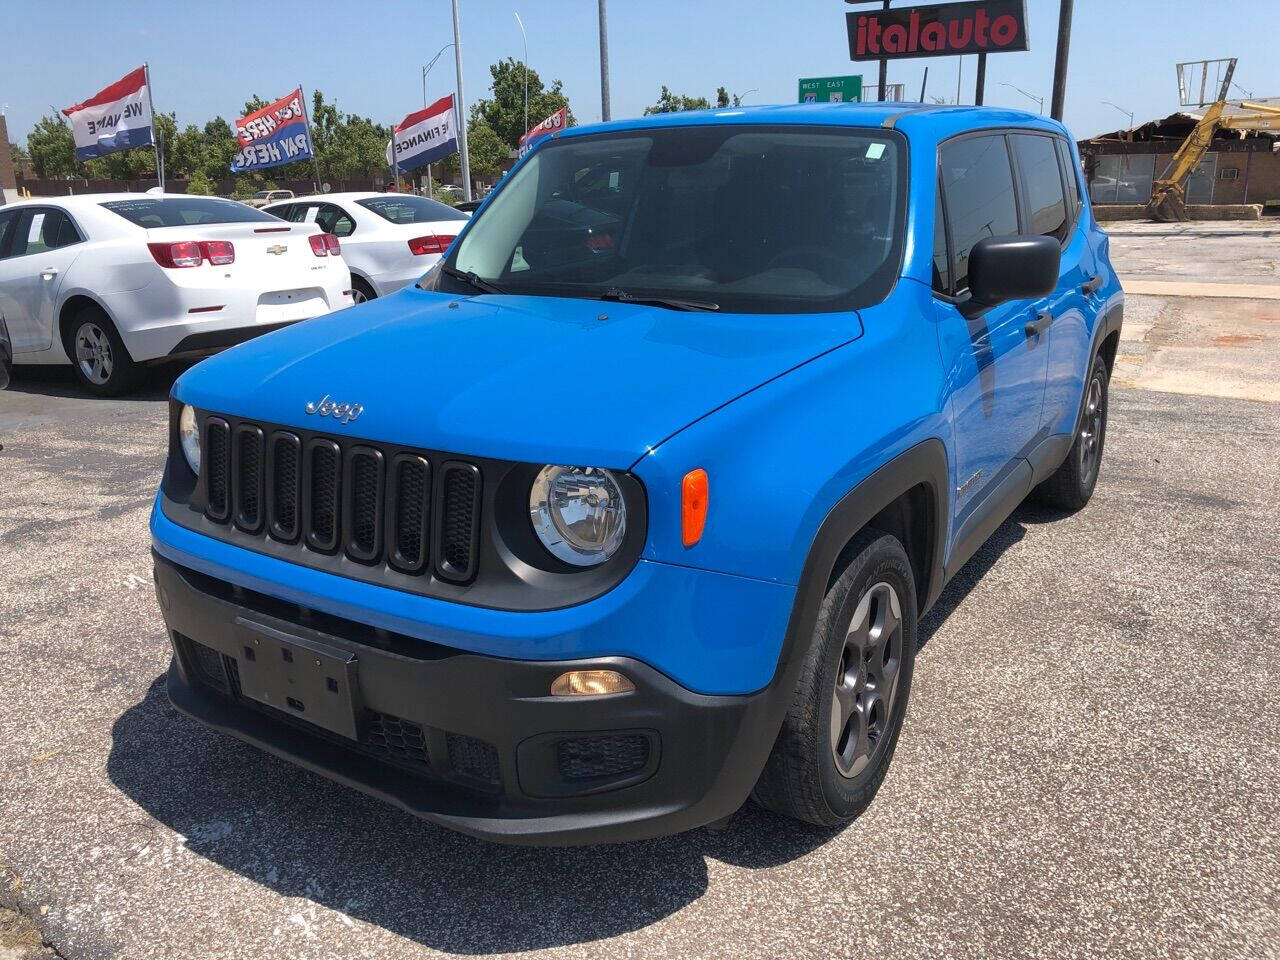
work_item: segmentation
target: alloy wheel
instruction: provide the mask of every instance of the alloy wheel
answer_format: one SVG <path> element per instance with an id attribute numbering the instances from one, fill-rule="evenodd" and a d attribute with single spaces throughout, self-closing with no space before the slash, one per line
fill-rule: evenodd
<path id="1" fill-rule="evenodd" d="M 1091 481 L 1098 467 L 1101 450 L 1101 442 L 1105 414 L 1103 389 L 1101 379 L 1096 376 L 1090 381 L 1081 431 L 1079 450 L 1081 479 L 1086 483 Z"/>
<path id="2" fill-rule="evenodd" d="M 890 721 L 901 670 L 903 634 L 901 605 L 897 591 L 888 582 L 880 581 L 869 588 L 860 599 L 850 623 L 840 655 L 833 694 L 830 729 L 831 748 L 837 769 L 845 778 L 855 777 L 871 764 L 886 747 L 889 739 Z"/>
<path id="3" fill-rule="evenodd" d="M 110 378 L 114 368 L 114 359 L 110 342 L 104 330 L 95 322 L 86 322 L 81 325 L 75 334 L 75 348 L 76 358 L 80 371 L 89 382 L 98 385 L 104 385 Z"/>

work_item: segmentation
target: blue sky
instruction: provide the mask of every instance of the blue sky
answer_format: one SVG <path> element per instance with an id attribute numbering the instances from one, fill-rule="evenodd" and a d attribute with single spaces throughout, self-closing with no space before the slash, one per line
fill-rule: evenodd
<path id="1" fill-rule="evenodd" d="M 220 114 L 232 120 L 248 96 L 280 97 L 300 81 L 307 90 L 318 86 L 343 109 L 391 123 L 421 105 L 421 65 L 452 38 L 449 0 L 216 2 L 211 4 L 63 0 L 23 5 L 20 14 L 6 17 L 8 34 L 0 67 L 0 105 L 6 111 L 11 138 L 23 140 L 40 115 L 82 100 L 145 60 L 151 63 L 156 109 L 176 111 L 180 125 Z M 678 92 L 711 97 L 719 84 L 738 94 L 753 89 L 747 103 L 793 102 L 799 77 L 860 73 L 874 83 L 876 65 L 849 62 L 842 0 L 609 0 L 609 29 L 613 112 L 615 118 L 639 114 L 665 83 Z M 1238 57 L 1237 82 L 1258 96 L 1280 95 L 1280 59 L 1274 53 L 1275 29 L 1265 30 L 1258 11 L 1274 0 L 1077 0 L 1065 121 L 1081 137 L 1125 126 L 1125 116 L 1099 101 L 1112 100 L 1148 119 L 1176 109 L 1175 61 L 1232 55 Z M 486 95 L 489 63 L 506 56 L 522 56 L 521 37 L 513 12 L 519 11 L 528 30 L 529 62 L 545 80 L 562 79 L 579 123 L 600 119 L 596 0 L 460 0 L 467 101 Z M 1027 0 L 1031 51 L 989 57 L 987 103 L 1035 108 L 1035 104 L 1001 82 L 1050 96 L 1059 0 Z M 910 97 L 918 97 L 924 65 L 930 66 L 928 94 L 956 98 L 956 58 L 891 62 L 889 80 L 906 82 Z M 450 50 L 429 76 L 432 99 L 450 91 L 454 80 Z M 965 59 L 961 100 L 972 103 L 975 60 Z"/>

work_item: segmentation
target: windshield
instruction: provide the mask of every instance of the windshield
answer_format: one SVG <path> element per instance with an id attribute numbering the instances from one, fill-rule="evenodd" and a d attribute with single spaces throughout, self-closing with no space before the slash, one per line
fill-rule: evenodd
<path id="1" fill-rule="evenodd" d="M 469 219 L 466 214 L 438 201 L 412 195 L 399 195 L 362 199 L 356 202 L 391 222 L 397 224 L 406 224 L 447 221 L 465 221 Z"/>
<path id="2" fill-rule="evenodd" d="M 485 285 L 505 293 L 668 301 L 670 306 L 742 312 L 816 312 L 864 307 L 885 297 L 897 274 L 901 246 L 905 151 L 898 136 L 880 130 L 716 125 L 568 137 L 543 144 L 485 206 L 436 281 L 445 290 L 460 291 Z"/>
<path id="3" fill-rule="evenodd" d="M 270 221 L 276 219 L 260 211 L 236 202 L 206 197 L 164 198 L 141 198 L 103 202 L 102 206 L 138 226 L 148 228 L 209 224 Z"/>

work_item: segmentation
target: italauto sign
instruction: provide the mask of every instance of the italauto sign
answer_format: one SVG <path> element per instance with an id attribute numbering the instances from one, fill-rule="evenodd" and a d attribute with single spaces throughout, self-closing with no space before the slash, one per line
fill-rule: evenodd
<path id="1" fill-rule="evenodd" d="M 957 2 L 863 13 L 846 13 L 851 60 L 897 59 L 979 53 L 1026 51 L 1028 46 L 1024 0 L 979 0 L 979 2 Z"/>

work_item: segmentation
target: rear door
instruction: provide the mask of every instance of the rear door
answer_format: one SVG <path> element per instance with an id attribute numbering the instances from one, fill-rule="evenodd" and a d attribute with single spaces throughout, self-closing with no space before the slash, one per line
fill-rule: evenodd
<path id="1" fill-rule="evenodd" d="M 9 229 L 4 259 L 0 263 L 0 284 L 5 290 L 0 308 L 4 312 L 15 355 L 51 347 L 56 318 L 59 291 L 69 268 L 80 252 L 83 238 L 67 214 L 56 206 L 22 207 Z"/>
<path id="2" fill-rule="evenodd" d="M 1016 235 L 1023 231 L 1013 157 L 1005 133 L 984 133 L 947 140 L 939 150 L 942 229 L 935 241 L 935 305 L 940 348 L 950 384 L 955 458 L 955 520 L 959 526 L 982 502 L 984 495 L 1014 472 L 1039 434 L 1049 350 L 1041 337 L 1027 335 L 1027 324 L 1036 318 L 1036 304 L 1030 300 L 1010 301 L 970 317 L 959 309 L 968 298 L 968 259 L 971 248 L 984 237 Z"/>

